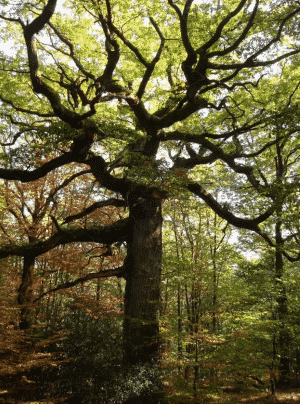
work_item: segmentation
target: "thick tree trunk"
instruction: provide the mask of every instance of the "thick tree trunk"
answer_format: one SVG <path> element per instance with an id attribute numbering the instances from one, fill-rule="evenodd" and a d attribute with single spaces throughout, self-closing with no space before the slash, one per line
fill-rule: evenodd
<path id="1" fill-rule="evenodd" d="M 140 199 L 130 204 L 130 215 L 132 228 L 128 244 L 127 256 L 125 261 L 126 275 L 126 283 L 124 307 L 124 355 L 125 363 L 129 365 L 157 366 L 159 359 L 159 329 L 158 318 L 160 291 L 162 251 L 162 226 L 161 201 L 156 199 Z M 156 403 L 160 402 L 154 386 L 159 383 L 159 376 L 153 378 L 153 374 L 151 371 L 151 391 L 143 392 L 141 396 L 132 397 L 127 403 Z"/>
<path id="2" fill-rule="evenodd" d="M 23 268 L 22 279 L 21 284 L 18 291 L 18 302 L 21 306 L 20 318 L 19 329 L 26 329 L 30 328 L 31 324 L 32 316 L 32 306 L 31 308 L 33 297 L 33 293 L 32 288 L 34 271 L 35 257 L 25 256 L 23 260 Z"/>

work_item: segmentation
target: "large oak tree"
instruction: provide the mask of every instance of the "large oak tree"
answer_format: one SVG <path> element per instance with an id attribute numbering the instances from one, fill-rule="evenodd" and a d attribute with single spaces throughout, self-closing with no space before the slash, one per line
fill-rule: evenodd
<path id="1" fill-rule="evenodd" d="M 66 217 L 63 223 L 57 223 L 52 237 L 32 243 L 1 246 L 0 257 L 15 255 L 35 257 L 61 244 L 77 241 L 90 241 L 108 244 L 124 241 L 128 253 L 122 267 L 111 274 L 126 279 L 124 334 L 126 357 L 131 364 L 152 362 L 159 355 L 158 309 L 161 269 L 162 243 L 162 200 L 185 193 L 190 193 L 202 199 L 221 217 L 234 226 L 253 231 L 265 237 L 260 228 L 261 223 L 276 214 L 280 196 L 267 194 L 267 186 L 251 162 L 252 157 L 258 157 L 278 141 L 261 134 L 274 117 L 285 117 L 286 109 L 274 108 L 272 97 L 285 64 L 297 60 L 300 49 L 297 39 L 298 28 L 296 23 L 300 10 L 299 2 L 256 0 L 199 1 L 194 4 L 193 0 L 180 1 L 67 1 L 62 14 L 56 11 L 57 0 L 29 3 L 1 1 L 2 38 L 14 44 L 11 54 L 1 53 L 0 83 L 2 164 L 0 178 L 10 181 L 32 182 L 63 166 L 73 163 L 84 164 L 108 197 L 102 204 L 125 205 L 129 216 L 107 227 L 90 226 L 67 229 L 64 224 L 77 217 Z M 234 175 L 257 191 L 261 199 L 260 208 L 238 215 L 234 204 L 223 203 L 213 192 L 210 167 L 219 161 Z M 99 206 L 95 204 L 76 216 L 87 215 Z M 55 149 L 56 157 L 42 161 Z M 249 132 L 254 136 L 254 142 L 247 142 Z M 265 95 L 257 98 L 257 91 Z"/>

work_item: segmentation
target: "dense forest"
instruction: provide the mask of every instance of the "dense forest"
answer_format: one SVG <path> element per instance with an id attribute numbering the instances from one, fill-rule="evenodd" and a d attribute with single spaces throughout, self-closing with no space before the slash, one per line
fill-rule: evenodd
<path id="1" fill-rule="evenodd" d="M 300 227 L 299 223 L 300 147 L 300 47 L 300 1 L 274 0 L 64 0 L 0 0 L 0 303 L 0 403 L 167 404 L 300 402 Z"/>

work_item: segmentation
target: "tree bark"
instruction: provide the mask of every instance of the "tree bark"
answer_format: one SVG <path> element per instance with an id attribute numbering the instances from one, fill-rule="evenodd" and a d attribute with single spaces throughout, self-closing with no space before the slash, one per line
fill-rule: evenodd
<path id="1" fill-rule="evenodd" d="M 289 350 L 290 336 L 287 327 L 288 304 L 285 287 L 282 281 L 282 277 L 284 272 L 284 265 L 282 251 L 281 223 L 279 219 L 276 225 L 276 244 L 275 267 L 275 281 L 277 284 L 277 315 L 279 322 L 279 338 L 278 338 L 280 358 L 279 359 L 279 374 L 277 383 L 278 387 L 288 387 L 290 383 L 290 355 Z"/>
<path id="2" fill-rule="evenodd" d="M 158 317 L 160 293 L 162 248 L 162 226 L 161 201 L 156 199 L 145 199 L 139 198 L 130 202 L 130 210 L 131 230 L 128 242 L 127 256 L 125 262 L 126 284 L 124 306 L 124 358 L 126 365 L 159 366 L 159 328 Z M 160 386 L 159 375 L 153 377 L 153 373 L 151 372 L 151 388 L 137 396 L 131 397 L 127 403 L 158 403 L 160 395 L 156 387 Z"/>
<path id="3" fill-rule="evenodd" d="M 32 289 L 34 272 L 35 257 L 28 256 L 24 256 L 23 261 L 23 268 L 22 279 L 21 284 L 18 290 L 18 302 L 21 306 L 19 328 L 24 330 L 30 328 L 32 319 L 32 307 L 33 293 Z"/>

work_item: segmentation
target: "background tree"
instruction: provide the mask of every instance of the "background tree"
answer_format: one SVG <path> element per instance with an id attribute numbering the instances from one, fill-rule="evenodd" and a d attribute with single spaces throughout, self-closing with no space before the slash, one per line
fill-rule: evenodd
<path id="1" fill-rule="evenodd" d="M 230 232 L 225 221 L 219 219 L 206 205 L 193 198 L 186 200 L 174 200 L 165 204 L 164 253 L 164 263 L 162 297 L 162 303 L 163 309 L 161 318 L 165 335 L 167 341 L 165 362 L 167 367 L 176 373 L 175 383 L 182 388 L 181 393 L 187 398 L 192 393 L 195 399 L 199 393 L 200 381 L 210 379 L 213 371 L 212 367 L 218 368 L 220 364 L 215 357 L 216 346 L 225 343 L 223 326 L 221 320 L 221 315 L 229 306 L 224 290 L 227 286 L 227 278 L 233 265 L 236 255 L 228 242 Z"/>
<path id="2" fill-rule="evenodd" d="M 274 214 L 269 217 L 261 227 L 261 236 L 274 250 L 274 259 L 269 260 L 274 266 L 272 276 L 273 286 L 277 291 L 276 304 L 274 315 L 280 325 L 278 329 L 278 338 L 276 338 L 276 356 L 279 362 L 280 371 L 277 385 L 283 386 L 289 384 L 291 363 L 292 360 L 289 347 L 291 343 L 288 328 L 288 301 L 286 291 L 286 286 L 283 280 L 286 265 L 289 269 L 288 261 L 294 262 L 299 260 L 299 249 L 298 238 L 299 234 L 298 221 L 293 213 L 298 205 L 298 186 L 299 180 L 298 176 L 299 142 L 299 121 L 294 115 L 298 108 L 297 98 L 299 83 L 298 75 L 293 75 L 292 71 L 293 67 L 288 63 L 282 66 L 282 77 L 287 78 L 277 86 L 274 96 L 278 102 L 271 107 L 277 111 L 277 117 L 269 121 L 265 128 L 258 133 L 254 130 L 249 135 L 247 142 L 239 145 L 243 151 L 259 139 L 267 138 L 275 143 L 265 150 L 258 158 L 254 154 L 252 164 L 260 181 L 256 186 L 250 187 L 235 178 L 230 181 L 233 204 L 236 210 L 245 213 L 250 211 L 254 212 L 261 210 L 261 205 L 267 197 L 275 207 Z M 263 101 L 263 95 L 257 90 L 254 95 L 256 101 Z"/>

